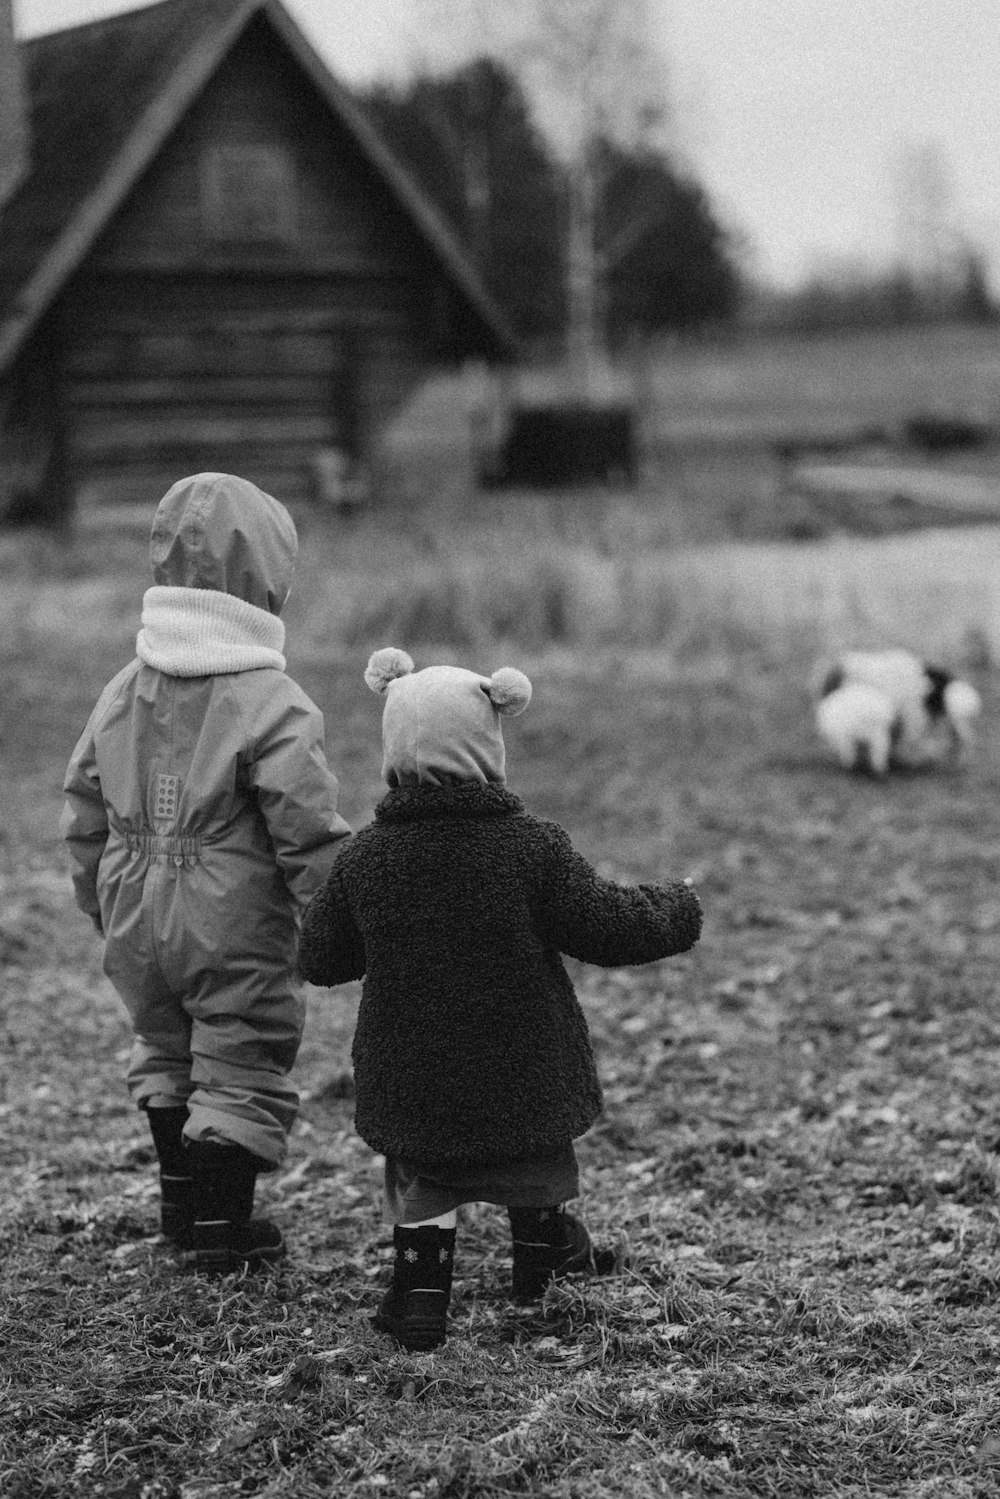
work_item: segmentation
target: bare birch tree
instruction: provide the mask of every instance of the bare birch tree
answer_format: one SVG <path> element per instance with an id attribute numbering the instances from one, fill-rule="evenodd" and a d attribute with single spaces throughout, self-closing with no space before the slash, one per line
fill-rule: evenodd
<path id="1" fill-rule="evenodd" d="M 967 247 L 957 227 L 951 169 L 944 147 L 937 140 L 925 139 L 904 143 L 895 162 L 895 186 L 897 213 L 897 231 L 902 263 L 914 278 L 922 295 L 937 314 L 942 311 L 964 264 Z"/>
<path id="2" fill-rule="evenodd" d="M 424 0 L 427 48 L 431 51 L 443 46 L 453 58 L 468 48 L 503 58 L 522 79 L 564 172 L 566 196 L 567 355 L 571 376 L 580 396 L 591 392 L 602 354 L 601 287 L 605 266 L 597 242 L 602 139 L 631 147 L 653 142 L 664 129 L 667 117 L 666 63 L 654 40 L 648 0 L 511 0 L 503 6 L 480 0 Z M 622 225 L 619 232 L 628 240 L 631 226 Z"/>
<path id="3" fill-rule="evenodd" d="M 568 356 L 571 373 L 582 395 L 590 392 L 603 351 L 600 298 L 604 267 L 597 243 L 602 138 L 635 147 L 662 126 L 666 113 L 665 66 L 653 43 L 647 0 L 534 0 L 532 30 L 526 41 L 525 65 L 548 132 L 564 165 L 567 188 L 567 212 Z"/>

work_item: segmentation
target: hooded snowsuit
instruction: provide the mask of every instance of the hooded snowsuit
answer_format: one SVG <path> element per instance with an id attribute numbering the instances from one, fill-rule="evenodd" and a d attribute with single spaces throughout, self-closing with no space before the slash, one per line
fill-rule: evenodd
<path id="1" fill-rule="evenodd" d="M 246 480 L 211 472 L 180 481 L 160 501 L 150 542 L 154 585 L 145 595 L 136 658 L 106 686 L 71 757 L 64 785 L 66 800 L 61 826 L 72 853 L 77 902 L 105 933 L 104 969 L 130 1012 L 136 1035 L 128 1076 L 130 1091 L 141 1107 L 188 1105 L 187 1137 L 236 1143 L 272 1165 L 280 1164 L 298 1099 L 287 1077 L 300 1043 L 304 1007 L 293 977 L 299 920 L 313 892 L 321 886 L 349 829 L 337 812 L 337 781 L 326 764 L 321 712 L 284 672 L 284 628 L 278 616 L 289 591 L 297 549 L 294 525 L 283 507 Z"/>

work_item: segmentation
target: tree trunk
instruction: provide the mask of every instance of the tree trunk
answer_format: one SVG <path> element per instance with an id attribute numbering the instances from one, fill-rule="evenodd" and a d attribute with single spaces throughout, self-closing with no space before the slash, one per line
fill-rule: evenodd
<path id="1" fill-rule="evenodd" d="M 599 353 L 597 262 L 595 247 L 596 196 L 594 179 L 585 151 L 581 153 L 568 172 L 568 193 L 569 201 L 567 259 L 568 305 L 567 336 L 567 359 L 574 394 L 581 400 L 587 400 L 593 393 Z"/>

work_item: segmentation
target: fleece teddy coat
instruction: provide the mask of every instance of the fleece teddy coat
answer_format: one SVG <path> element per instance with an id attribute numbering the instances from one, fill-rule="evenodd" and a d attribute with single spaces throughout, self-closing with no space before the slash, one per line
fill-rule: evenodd
<path id="1" fill-rule="evenodd" d="M 230 475 L 202 474 L 174 485 L 156 510 L 151 543 L 154 585 L 145 596 L 137 657 L 107 684 L 73 753 L 66 776 L 62 828 L 71 852 L 77 903 L 104 929 L 105 971 L 128 1007 L 137 1036 L 129 1070 L 129 1087 L 140 1106 L 189 1104 L 188 1136 L 232 1140 L 273 1165 L 281 1161 L 298 1096 L 286 1077 L 298 1051 L 304 1011 L 294 974 L 297 929 L 308 900 L 324 880 L 349 830 L 337 812 L 338 785 L 325 760 L 322 714 L 284 670 L 282 610 L 298 550 L 294 527 L 285 509 L 253 485 Z"/>
<path id="2" fill-rule="evenodd" d="M 355 835 L 305 913 L 299 958 L 301 973 L 315 984 L 330 985 L 365 977 L 353 1049 L 357 1131 L 374 1150 L 431 1168 L 502 1165 L 555 1154 L 588 1129 L 601 1109 L 602 1098 L 585 1019 L 559 954 L 606 966 L 645 963 L 687 950 L 699 937 L 702 910 L 694 892 L 684 883 L 627 887 L 599 878 L 558 825 L 528 815 L 519 797 L 498 784 L 465 783 L 451 786 L 409 785 L 391 790 L 376 808 L 375 821 Z"/>

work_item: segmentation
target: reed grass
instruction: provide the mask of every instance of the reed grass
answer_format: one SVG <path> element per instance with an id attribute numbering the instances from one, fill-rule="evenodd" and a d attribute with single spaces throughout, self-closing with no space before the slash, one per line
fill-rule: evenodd
<path id="1" fill-rule="evenodd" d="M 1000 658 L 1000 527 L 938 529 L 877 538 L 837 537 L 808 542 L 767 541 L 685 545 L 679 523 L 618 499 L 598 510 L 524 503 L 512 522 L 510 512 L 468 517 L 373 515 L 350 524 L 310 519 L 303 528 L 299 567 L 286 618 L 295 653 L 310 658 L 361 652 L 388 643 L 488 654 L 507 646 L 534 653 L 555 646 L 575 651 L 654 650 L 683 658 L 716 651 L 757 652 L 779 660 L 829 654 L 845 647 L 902 644 L 955 666 L 986 667 Z M 62 543 L 12 536 L 0 538 L 0 623 L 9 649 L 39 634 L 62 640 L 69 656 L 93 649 L 103 656 L 130 650 L 147 575 L 145 535 L 137 528 L 133 535 L 84 533 Z"/>
<path id="2" fill-rule="evenodd" d="M 350 649 L 391 641 L 485 651 L 506 644 L 533 651 L 557 644 L 581 650 L 652 648 L 680 654 L 728 647 L 781 657 L 828 653 L 853 645 L 903 644 L 956 665 L 986 666 L 1000 655 L 1000 529 L 990 526 L 867 539 L 844 537 L 809 543 L 758 542 L 699 546 L 647 545 L 623 523 L 617 535 L 609 528 L 599 538 L 535 530 L 506 536 L 485 528 L 440 538 L 433 547 L 395 550 L 381 561 L 374 543 L 367 564 L 338 565 L 336 541 L 327 534 L 306 557 L 296 627 L 301 648 L 311 653 L 337 645 Z"/>

